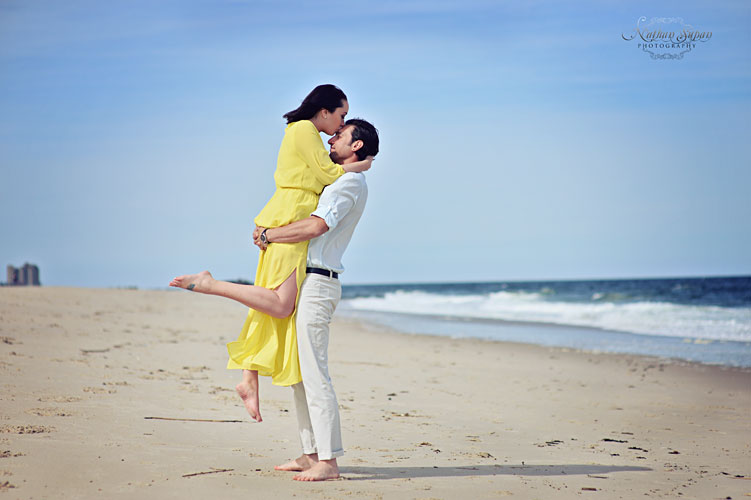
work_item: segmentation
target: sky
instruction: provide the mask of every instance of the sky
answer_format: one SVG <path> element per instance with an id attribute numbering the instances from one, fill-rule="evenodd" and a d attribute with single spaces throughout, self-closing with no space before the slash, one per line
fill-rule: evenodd
<path id="1" fill-rule="evenodd" d="M 274 0 L 65 1 L 1 0 L 0 17 L 0 265 L 38 264 L 43 286 L 164 288 L 173 276 L 208 269 L 219 279 L 253 279 L 259 251 L 251 244 L 252 220 L 274 192 L 273 173 L 285 123 L 283 118 L 316 84 L 335 83 L 349 95 L 350 117 L 364 117 L 380 129 L 381 151 L 368 174 L 369 203 L 344 259 L 343 284 L 751 275 L 751 4 L 746 1 L 462 1 L 386 0 L 382 2 Z M 681 18 L 682 25 L 713 35 L 677 59 L 654 59 L 629 38 L 641 18 Z"/>

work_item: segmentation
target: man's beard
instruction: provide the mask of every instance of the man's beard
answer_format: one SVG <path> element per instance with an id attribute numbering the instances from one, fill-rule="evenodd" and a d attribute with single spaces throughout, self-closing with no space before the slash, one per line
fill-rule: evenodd
<path id="1" fill-rule="evenodd" d="M 332 161 L 338 164 L 341 164 L 342 160 L 336 152 L 330 152 L 329 156 Z"/>

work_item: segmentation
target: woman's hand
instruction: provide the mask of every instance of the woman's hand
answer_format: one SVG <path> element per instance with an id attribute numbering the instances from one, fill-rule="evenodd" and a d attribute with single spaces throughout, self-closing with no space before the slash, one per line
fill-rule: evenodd
<path id="1" fill-rule="evenodd" d="M 373 156 L 368 156 L 363 160 L 352 163 L 342 165 L 343 169 L 347 172 L 352 172 L 359 173 L 364 172 L 370 169 L 374 158 Z"/>

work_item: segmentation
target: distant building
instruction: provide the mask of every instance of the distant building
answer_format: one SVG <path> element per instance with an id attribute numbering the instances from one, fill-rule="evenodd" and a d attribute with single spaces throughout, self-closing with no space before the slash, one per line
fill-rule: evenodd
<path id="1" fill-rule="evenodd" d="M 25 263 L 23 267 L 17 268 L 11 265 L 7 265 L 7 285 L 12 286 L 40 286 L 39 273 L 39 269 L 36 265 Z"/>
<path id="2" fill-rule="evenodd" d="M 11 265 L 7 265 L 7 278 L 6 282 L 9 286 L 18 284 L 19 278 L 19 270 Z"/>

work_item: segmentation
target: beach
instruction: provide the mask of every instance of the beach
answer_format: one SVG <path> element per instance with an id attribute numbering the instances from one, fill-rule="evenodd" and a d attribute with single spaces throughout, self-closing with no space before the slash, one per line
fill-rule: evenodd
<path id="1" fill-rule="evenodd" d="M 201 498 L 246 499 L 251 495 L 278 498 L 452 499 L 457 498 L 664 498 L 737 499 L 751 496 L 751 369 L 694 363 L 646 356 L 601 353 L 517 343 L 408 334 L 348 318 L 337 318 L 331 328 L 330 370 L 339 399 L 346 455 L 339 460 L 342 480 L 303 484 L 292 480 L 292 473 L 275 471 L 272 467 L 300 455 L 291 389 L 273 386 L 266 377 L 260 382 L 262 423 L 252 423 L 234 389 L 241 372 L 226 370 L 226 343 L 235 340 L 244 320 L 246 307 L 227 300 L 187 292 L 43 287 L 0 287 L 0 372 L 2 376 L 0 438 L 0 496 L 17 499 L 78 498 Z"/>

